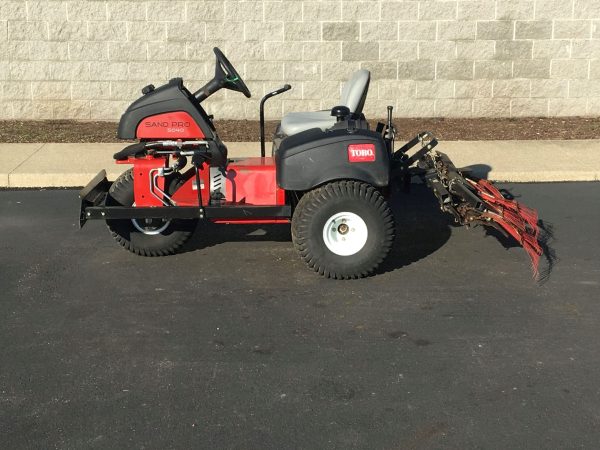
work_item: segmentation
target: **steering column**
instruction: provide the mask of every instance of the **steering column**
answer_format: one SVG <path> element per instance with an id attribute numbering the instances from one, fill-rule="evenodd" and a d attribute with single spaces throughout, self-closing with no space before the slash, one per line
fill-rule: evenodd
<path id="1" fill-rule="evenodd" d="M 209 82 L 194 93 L 195 98 L 200 102 L 201 102 L 222 88 L 224 88 L 242 93 L 248 98 L 252 97 L 248 88 L 236 70 L 219 48 L 215 47 L 213 50 L 216 56 L 215 76 Z"/>

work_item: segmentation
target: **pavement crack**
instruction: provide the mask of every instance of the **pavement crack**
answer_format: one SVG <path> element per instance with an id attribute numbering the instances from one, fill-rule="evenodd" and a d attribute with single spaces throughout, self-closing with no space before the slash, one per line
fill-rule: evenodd
<path id="1" fill-rule="evenodd" d="M 31 154 L 22 161 L 7 174 L 8 180 L 8 187 L 14 187 L 12 186 L 11 185 L 11 175 L 15 173 L 16 169 L 17 170 L 24 164 L 37 154 L 41 149 L 45 147 L 46 143 L 40 143 L 38 148 L 34 150 Z"/>

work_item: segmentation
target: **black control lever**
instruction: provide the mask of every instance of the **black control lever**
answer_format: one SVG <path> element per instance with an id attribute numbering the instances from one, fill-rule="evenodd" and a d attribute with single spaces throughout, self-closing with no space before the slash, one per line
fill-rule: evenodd
<path id="1" fill-rule="evenodd" d="M 396 131 L 392 121 L 392 116 L 393 106 L 387 106 L 387 122 L 385 128 L 385 132 L 384 139 L 388 148 L 388 153 L 391 155 L 393 151 L 395 136 Z"/>
<path id="2" fill-rule="evenodd" d="M 261 99 L 260 104 L 260 133 L 261 153 L 261 157 L 265 157 L 265 130 L 264 107 L 264 103 L 270 98 L 280 94 L 287 91 L 291 89 L 291 85 L 286 84 L 281 88 L 276 90 L 268 93 Z"/>

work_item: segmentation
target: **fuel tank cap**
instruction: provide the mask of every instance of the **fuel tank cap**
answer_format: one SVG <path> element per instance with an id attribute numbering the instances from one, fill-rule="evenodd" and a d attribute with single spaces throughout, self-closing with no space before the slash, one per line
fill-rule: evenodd
<path id="1" fill-rule="evenodd" d="M 145 95 L 155 90 L 155 86 L 152 84 L 150 84 L 146 86 L 142 89 L 142 94 Z"/>

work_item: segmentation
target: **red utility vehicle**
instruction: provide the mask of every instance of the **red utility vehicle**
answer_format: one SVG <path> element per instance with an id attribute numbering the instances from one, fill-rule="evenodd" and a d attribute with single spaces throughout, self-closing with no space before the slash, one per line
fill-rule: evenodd
<path id="1" fill-rule="evenodd" d="M 266 95 L 260 102 L 261 134 L 261 157 L 228 159 L 226 147 L 220 139 L 212 119 L 202 107 L 202 102 L 217 91 L 224 88 L 252 96 L 240 75 L 219 49 L 215 47 L 216 65 L 214 78 L 196 92 L 190 92 L 179 77 L 157 88 L 150 84 L 142 90 L 143 96 L 134 102 L 121 117 L 118 132 L 119 138 L 139 141 L 114 154 L 116 163 L 133 166 L 111 183 L 103 170 L 81 191 L 80 225 L 91 219 L 105 220 L 115 240 L 129 251 L 145 256 L 161 256 L 175 253 L 189 239 L 200 220 L 233 224 L 291 223 L 292 242 L 308 266 L 324 276 L 342 279 L 363 277 L 372 273 L 388 254 L 394 237 L 394 221 L 388 203 L 392 182 L 408 187 L 413 176 L 421 177 L 439 200 L 441 209 L 452 214 L 457 222 L 467 226 L 479 224 L 495 227 L 513 236 L 528 252 L 536 265 L 541 252 L 538 242 L 537 216 L 534 211 L 506 198 L 488 181 L 468 177 L 454 166 L 447 156 L 434 150 L 438 140 L 425 131 L 394 152 L 394 127 L 392 123 L 392 107 L 388 107 L 388 120 L 372 131 L 362 112 L 370 80 L 369 71 L 360 70 L 345 84 L 339 104 L 326 111 L 291 113 L 284 116 L 274 136 L 271 157 L 264 154 L 264 104 L 267 99 L 291 89 L 288 85 Z M 409 156 L 409 150 L 418 145 L 419 149 Z"/>

